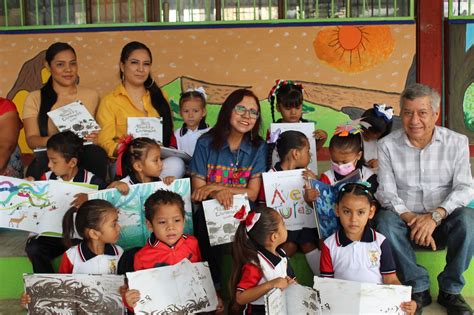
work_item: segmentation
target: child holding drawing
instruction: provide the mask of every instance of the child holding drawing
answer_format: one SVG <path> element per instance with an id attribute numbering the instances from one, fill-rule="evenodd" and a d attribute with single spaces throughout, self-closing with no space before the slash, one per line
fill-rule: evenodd
<path id="1" fill-rule="evenodd" d="M 287 231 L 283 219 L 279 213 L 272 208 L 262 207 L 248 213 L 244 207 L 234 216 L 241 221 L 232 244 L 232 255 L 233 259 L 232 270 L 229 286 L 229 290 L 232 294 L 230 304 L 231 311 L 236 312 L 243 307 L 243 314 L 265 314 L 264 295 L 274 288 L 284 289 L 290 284 L 295 283 L 294 274 L 285 253 L 280 247 L 287 240 Z"/>
<path id="2" fill-rule="evenodd" d="M 191 156 L 193 156 L 196 143 L 199 137 L 205 133 L 210 129 L 205 120 L 206 113 L 206 95 L 204 89 L 201 87 L 195 89 L 191 89 L 181 94 L 179 104 L 180 114 L 184 121 L 182 127 L 175 130 L 174 134 L 177 142 L 177 147 L 178 149 L 187 153 Z"/>
<path id="3" fill-rule="evenodd" d="M 68 249 L 63 255 L 59 269 L 59 273 L 92 274 L 116 274 L 118 262 L 123 252 L 122 248 L 114 244 L 118 240 L 120 232 L 120 227 L 118 223 L 118 212 L 115 207 L 107 201 L 101 200 L 91 200 L 83 203 L 79 208 L 73 207 L 68 210 L 64 216 L 63 221 L 63 235 L 65 244 L 69 246 L 72 245 L 72 240 L 75 230 L 83 240 L 79 244 Z M 21 298 L 21 304 L 24 306 L 31 302 L 30 297 L 24 292 Z"/>
<path id="4" fill-rule="evenodd" d="M 391 250 L 390 245 L 384 236 L 368 226 L 368 221 L 375 215 L 375 200 L 372 194 L 364 184 L 358 183 L 349 183 L 342 187 L 337 198 L 336 213 L 340 220 L 342 228 L 324 241 L 321 256 L 321 276 L 353 281 L 383 284 L 400 284 L 396 272 L 396 267 Z M 414 314 L 416 310 L 416 301 L 409 301 L 401 304 L 401 309 L 409 314 Z"/>
<path id="5" fill-rule="evenodd" d="M 161 153 L 160 147 L 156 141 L 149 138 L 142 137 L 134 139 L 130 136 L 129 136 L 120 143 L 119 150 L 119 154 L 116 165 L 117 167 L 117 175 L 124 176 L 120 181 L 115 181 L 110 184 L 108 188 L 115 188 L 124 194 L 128 194 L 129 186 L 134 184 L 161 181 L 160 175 L 162 171 L 163 165 L 162 161 L 160 157 Z M 175 176 L 168 176 L 163 179 L 163 183 L 170 184 L 175 180 Z"/>
<path id="6" fill-rule="evenodd" d="M 282 133 L 279 137 L 276 143 L 276 147 L 278 154 L 281 158 L 270 171 L 283 171 L 304 168 L 303 176 L 306 180 L 311 178 L 315 180 L 316 176 L 312 171 L 307 168 L 311 159 L 308 139 L 302 132 L 290 130 Z M 288 230 L 288 240 L 282 246 L 289 257 L 293 256 L 299 247 L 305 255 L 308 264 L 315 275 L 319 275 L 319 268 L 320 252 L 317 246 L 318 235 L 317 228 L 303 228 L 300 230 Z M 304 188 L 305 188 L 304 200 L 312 206 L 316 196 L 312 187 L 307 183 Z M 262 188 L 262 193 L 264 196 L 264 191 Z M 262 197 L 263 201 L 265 201 L 265 197 Z"/>
<path id="7" fill-rule="evenodd" d="M 49 171 L 41 176 L 41 180 L 55 180 L 67 182 L 87 183 L 88 184 L 96 185 L 101 189 L 105 188 L 104 181 L 90 172 L 84 169 L 80 165 L 80 159 L 83 148 L 83 140 L 70 131 L 65 131 L 54 135 L 49 138 L 47 142 L 47 151 Z M 32 264 L 34 273 L 53 273 L 54 271 L 50 261 L 65 252 L 66 248 L 59 237 L 37 236 L 32 236 L 27 242 L 25 250 Z M 71 205 L 77 207 L 87 200 L 87 194 L 77 194 Z"/>
<path id="8" fill-rule="evenodd" d="M 134 270 L 148 269 L 157 267 L 177 264 L 184 259 L 188 259 L 192 262 L 201 262 L 201 256 L 197 240 L 194 236 L 187 235 L 183 234 L 185 222 L 184 202 L 180 195 L 171 191 L 163 190 L 158 190 L 148 198 L 145 203 L 145 210 L 146 224 L 151 234 L 145 246 L 135 254 L 134 261 Z M 128 305 L 134 307 L 140 298 L 140 292 L 137 290 L 127 290 L 125 294 L 125 298 Z M 217 312 L 223 312 L 223 301 L 219 299 L 219 303 L 217 308 Z"/>

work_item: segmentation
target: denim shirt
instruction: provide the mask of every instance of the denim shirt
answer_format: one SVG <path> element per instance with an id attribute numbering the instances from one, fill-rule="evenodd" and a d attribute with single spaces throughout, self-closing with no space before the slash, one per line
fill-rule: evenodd
<path id="1" fill-rule="evenodd" d="M 241 142 L 240 147 L 236 151 L 232 152 L 227 142 L 218 150 L 211 147 L 212 138 L 208 135 L 203 135 L 197 142 L 194 154 L 190 165 L 191 171 L 191 175 L 201 178 L 208 183 L 218 183 L 228 187 L 246 188 L 250 179 L 260 177 L 262 172 L 266 172 L 266 162 L 267 146 L 263 140 L 258 146 L 253 146 L 245 137 Z"/>

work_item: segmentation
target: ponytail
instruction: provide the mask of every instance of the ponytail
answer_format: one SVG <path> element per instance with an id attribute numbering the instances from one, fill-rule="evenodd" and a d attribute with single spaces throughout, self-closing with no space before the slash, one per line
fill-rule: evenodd
<path id="1" fill-rule="evenodd" d="M 57 94 L 53 87 L 53 80 L 51 75 L 45 85 L 41 88 L 40 93 L 41 97 L 40 98 L 40 106 L 38 115 L 37 120 L 41 136 L 44 137 L 48 136 L 48 120 L 49 118 L 47 114 L 51 109 L 57 100 Z"/>
<path id="2" fill-rule="evenodd" d="M 150 75 L 144 83 L 145 87 L 149 91 L 151 99 L 151 103 L 158 113 L 162 118 L 163 126 L 163 145 L 167 147 L 170 145 L 172 133 L 173 133 L 173 126 L 172 115 L 170 106 L 168 102 L 164 96 L 162 91 L 157 85 Z"/>
<path id="3" fill-rule="evenodd" d="M 64 245 L 68 248 L 72 246 L 72 240 L 74 237 L 74 231 L 75 233 L 74 224 L 74 215 L 77 211 L 79 209 L 75 207 L 71 207 L 65 214 L 62 221 L 63 237 L 63 241 Z"/>

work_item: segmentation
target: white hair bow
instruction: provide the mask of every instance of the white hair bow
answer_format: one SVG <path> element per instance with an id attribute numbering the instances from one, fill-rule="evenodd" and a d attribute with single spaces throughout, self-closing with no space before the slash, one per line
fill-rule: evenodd
<path id="1" fill-rule="evenodd" d="M 190 88 L 185 91 L 188 92 L 197 92 L 203 95 L 204 99 L 208 100 L 207 99 L 207 95 L 205 90 L 202 86 L 200 87 Z"/>

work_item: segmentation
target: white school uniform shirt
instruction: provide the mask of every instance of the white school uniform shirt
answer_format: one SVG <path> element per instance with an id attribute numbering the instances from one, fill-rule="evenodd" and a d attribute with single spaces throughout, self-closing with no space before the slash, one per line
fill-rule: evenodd
<path id="1" fill-rule="evenodd" d="M 60 271 L 64 272 L 67 271 L 71 273 L 84 274 L 117 274 L 118 261 L 123 253 L 123 249 L 119 246 L 111 244 L 105 244 L 104 254 L 100 255 L 97 255 L 91 251 L 85 242 L 81 242 L 81 243 L 68 249 L 64 254 L 61 262 Z"/>
<path id="2" fill-rule="evenodd" d="M 363 140 L 364 152 L 364 158 L 366 162 L 367 162 L 373 159 L 378 159 L 377 150 L 378 144 L 378 140 L 368 141 Z"/>
<path id="3" fill-rule="evenodd" d="M 201 124 L 196 130 L 190 130 L 184 126 L 175 130 L 174 134 L 177 142 L 177 149 L 185 152 L 191 156 L 193 156 L 197 140 L 205 133 L 212 129 L 206 125 L 206 128 L 202 128 Z"/>

